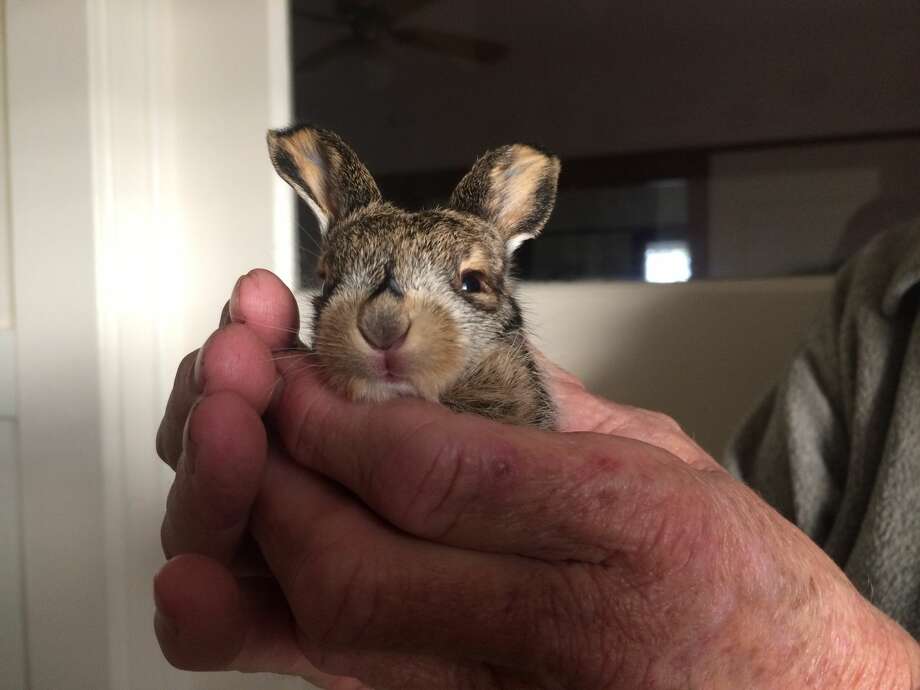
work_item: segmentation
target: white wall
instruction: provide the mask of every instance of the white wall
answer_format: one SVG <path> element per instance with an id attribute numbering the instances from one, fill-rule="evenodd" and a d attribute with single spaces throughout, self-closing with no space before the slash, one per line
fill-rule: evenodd
<path id="1" fill-rule="evenodd" d="M 0 6 L 0 330 L 11 327 L 13 318 L 12 307 L 11 240 L 9 224 L 8 191 L 7 148 L 7 135 L 5 33 L 5 14 L 2 6 Z"/>
<path id="2" fill-rule="evenodd" d="M 285 79 L 276 50 L 284 52 L 284 2 L 114 0 L 44 3 L 7 0 L 11 195 L 18 352 L 18 415 L 21 503 L 24 584 L 25 644 L 30 690 L 142 690 L 292 686 L 289 681 L 259 676 L 184 673 L 171 669 L 159 653 L 152 630 L 151 578 L 163 560 L 158 536 L 170 474 L 154 454 L 154 436 L 178 360 L 215 327 L 221 307 L 238 275 L 258 264 L 290 274 L 293 249 L 289 192 L 282 196 L 265 150 L 264 131 L 287 122 L 287 94 L 274 92 Z M 13 522 L 3 522 L 0 578 L 6 575 Z M 5 436 L 1 437 L 3 459 L 10 457 Z M 18 484 L 4 479 L 4 495 Z"/>
<path id="3" fill-rule="evenodd" d="M 20 549 L 19 481 L 15 408 L 15 350 L 13 328 L 11 241 L 9 220 L 6 98 L 5 13 L 0 5 L 0 688 L 26 688 L 26 666 L 23 613 L 22 563 Z"/>
<path id="4" fill-rule="evenodd" d="M 107 682 L 106 608 L 103 540 L 103 478 L 100 465 L 98 371 L 93 254 L 93 217 L 88 110 L 85 97 L 88 79 L 84 8 L 78 3 L 49 3 L 7 2 L 7 39 L 12 227 L 18 369 L 18 414 L 27 646 L 31 687 L 42 690 L 78 683 L 84 687 L 105 687 Z"/>
<path id="5" fill-rule="evenodd" d="M 108 530 L 106 535 L 110 649 L 109 687 L 113 690 L 274 688 L 291 682 L 269 677 L 232 674 L 189 674 L 170 669 L 159 652 L 150 623 L 153 613 L 149 579 L 163 562 L 159 539 L 159 525 L 172 475 L 153 454 L 153 440 L 178 361 L 215 329 L 220 309 L 239 275 L 260 264 L 290 275 L 293 252 L 292 198 L 274 174 L 266 153 L 265 130 L 288 122 L 285 73 L 278 71 L 278 54 L 284 55 L 284 1 L 200 1 L 105 0 L 91 4 L 90 42 L 95 48 L 90 67 L 95 101 L 93 131 L 97 157 L 97 275 L 100 282 L 100 355 L 106 363 L 102 373 L 104 460 Z"/>
<path id="6" fill-rule="evenodd" d="M 277 72 L 276 50 L 284 55 L 284 44 L 268 46 L 270 31 L 274 42 L 286 37 L 269 24 L 269 14 L 286 3 L 269 0 L 211 0 L 194 2 L 172 1 L 164 18 L 172 51 L 168 54 L 170 89 L 164 113 L 171 121 L 171 129 L 162 131 L 172 157 L 171 204 L 177 210 L 175 234 L 189 239 L 185 255 L 176 258 L 175 277 L 183 281 L 181 274 L 195 273 L 195 292 L 184 297 L 194 301 L 186 307 L 187 321 L 183 326 L 187 346 L 200 341 L 214 326 L 214 304 L 222 304 L 239 275 L 256 266 L 276 266 L 275 188 L 279 185 L 266 153 L 265 130 L 288 123 L 286 79 Z M 293 256 L 293 234 L 276 238 L 285 244 L 289 257 Z M 280 271 L 290 276 L 290 266 Z"/>

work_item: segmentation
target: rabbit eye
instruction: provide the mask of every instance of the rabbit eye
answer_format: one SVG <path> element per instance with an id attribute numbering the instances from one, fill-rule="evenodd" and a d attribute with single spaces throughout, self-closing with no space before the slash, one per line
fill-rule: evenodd
<path id="1" fill-rule="evenodd" d="M 463 271 L 461 275 L 461 290 L 468 293 L 479 293 L 484 291 L 485 287 L 484 280 L 484 276 L 481 272 L 473 270 Z"/>

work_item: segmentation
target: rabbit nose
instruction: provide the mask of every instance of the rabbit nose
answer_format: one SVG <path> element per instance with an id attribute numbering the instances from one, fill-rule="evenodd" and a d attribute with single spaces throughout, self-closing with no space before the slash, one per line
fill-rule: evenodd
<path id="1" fill-rule="evenodd" d="M 378 350 L 384 350 L 397 349 L 405 341 L 411 322 L 398 305 L 389 301 L 375 300 L 362 306 L 358 321 L 358 327 L 363 337 L 370 346 Z"/>

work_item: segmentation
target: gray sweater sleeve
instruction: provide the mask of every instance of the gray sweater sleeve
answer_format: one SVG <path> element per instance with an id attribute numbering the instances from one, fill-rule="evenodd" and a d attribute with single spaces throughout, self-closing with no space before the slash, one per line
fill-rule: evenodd
<path id="1" fill-rule="evenodd" d="M 864 595 L 906 627 L 915 637 L 920 636 L 920 318 L 920 225 L 913 223 L 878 237 L 838 274 L 833 296 L 816 321 L 778 385 L 744 425 L 731 444 L 725 459 L 728 469 L 759 492 L 774 507 L 803 530 L 838 563 Z"/>
<path id="2" fill-rule="evenodd" d="M 841 386 L 835 375 L 834 325 L 831 310 L 827 309 L 786 371 L 781 382 L 761 403 L 734 439 L 726 455 L 725 464 L 730 471 L 755 489 L 776 509 L 820 544 L 826 539 L 839 509 L 846 471 L 843 460 L 849 455 L 845 420 L 839 408 Z"/>

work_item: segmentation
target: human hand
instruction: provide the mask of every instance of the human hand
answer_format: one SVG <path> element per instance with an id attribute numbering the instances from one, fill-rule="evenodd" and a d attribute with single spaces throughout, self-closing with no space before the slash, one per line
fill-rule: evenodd
<path id="1" fill-rule="evenodd" d="M 329 672 L 358 676 L 376 687 L 778 687 L 906 687 L 917 670 L 917 646 L 896 626 L 860 598 L 840 572 L 810 541 L 724 472 L 664 417 L 637 413 L 572 390 L 573 400 L 632 439 L 581 433 L 555 434 L 505 427 L 409 399 L 371 408 L 347 403 L 324 391 L 303 361 L 281 361 L 287 384 L 272 418 L 298 466 L 278 452 L 267 465 L 250 524 L 285 595 L 264 607 L 215 563 L 185 558 L 167 564 L 157 581 L 160 598 L 178 627 L 172 640 L 187 666 L 201 660 L 194 624 L 208 611 L 245 610 L 233 624 L 260 640 L 269 620 L 285 622 L 273 639 L 285 653 L 280 660 L 262 649 L 251 648 L 251 667 L 285 672 L 305 655 Z M 223 582 L 228 596 L 217 596 L 213 581 Z M 181 589 L 186 599 L 163 601 Z M 352 491 L 344 495 L 328 478 Z"/>
<path id="2" fill-rule="evenodd" d="M 273 274 L 258 269 L 239 279 L 220 319 L 220 327 L 201 348 L 187 355 L 180 364 L 156 441 L 158 455 L 177 472 L 170 493 L 160 536 L 166 556 L 171 559 L 157 576 L 154 588 L 158 611 L 154 625 L 163 652 L 174 665 L 191 670 L 273 671 L 302 677 L 314 683 L 337 690 L 359 690 L 365 686 L 352 679 L 334 677 L 317 671 L 303 656 L 293 634 L 288 607 L 249 534 L 249 513 L 260 485 L 269 447 L 261 417 L 280 381 L 275 365 L 276 352 L 296 344 L 300 316 L 293 295 Z"/>
<path id="3" fill-rule="evenodd" d="M 561 432 L 591 432 L 634 439 L 666 450 L 676 457 L 693 466 L 701 468 L 713 467 L 713 459 L 684 432 L 676 421 L 663 413 L 614 402 L 591 393 L 578 378 L 547 358 L 542 352 L 535 351 L 536 357 L 547 377 L 552 395 L 558 410 L 557 426 Z"/>

